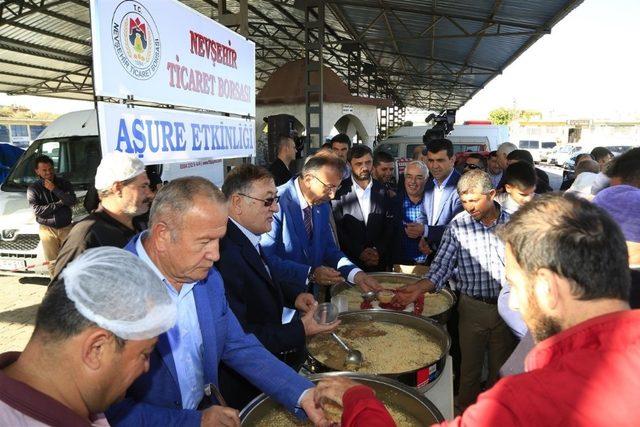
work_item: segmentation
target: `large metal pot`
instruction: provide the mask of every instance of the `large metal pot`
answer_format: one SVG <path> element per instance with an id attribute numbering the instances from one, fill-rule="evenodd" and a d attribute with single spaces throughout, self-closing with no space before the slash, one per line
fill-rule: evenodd
<path id="1" fill-rule="evenodd" d="M 421 367 L 415 370 L 398 373 L 380 373 L 380 375 L 397 380 L 411 387 L 417 388 L 422 393 L 426 392 L 440 375 L 444 368 L 451 343 L 450 336 L 440 324 L 432 319 L 403 312 L 389 310 L 375 309 L 340 313 L 338 317 L 343 323 L 362 321 L 369 322 L 374 321 L 387 322 L 411 327 L 429 335 L 441 346 L 442 353 L 439 359 L 430 365 Z M 318 373 L 331 372 L 335 370 L 316 359 L 309 349 L 305 368 L 312 373 Z"/>
<path id="2" fill-rule="evenodd" d="M 381 282 L 396 283 L 403 285 L 415 283 L 417 281 L 421 279 L 421 277 L 410 274 L 390 272 L 372 272 L 374 273 L 367 273 Z M 443 324 L 446 324 L 456 303 L 456 295 L 447 288 L 443 288 L 439 293 L 442 295 L 446 296 L 450 303 L 449 307 L 446 311 L 430 316 L 425 316 L 433 319 Z M 345 282 L 341 284 L 336 285 L 331 288 L 331 296 L 333 297 L 352 287 L 353 286 Z"/>
<path id="3" fill-rule="evenodd" d="M 394 380 L 384 377 L 345 372 L 334 372 L 314 375 L 309 378 L 315 383 L 324 378 L 335 376 L 345 376 L 364 384 L 374 389 L 378 398 L 384 402 L 390 402 L 407 414 L 412 416 L 418 420 L 422 426 L 426 426 L 444 421 L 444 417 L 431 401 L 416 391 Z M 282 408 L 279 404 L 266 395 L 262 394 L 249 403 L 240 413 L 241 425 L 247 427 L 256 425 L 261 419 L 277 408 Z"/>

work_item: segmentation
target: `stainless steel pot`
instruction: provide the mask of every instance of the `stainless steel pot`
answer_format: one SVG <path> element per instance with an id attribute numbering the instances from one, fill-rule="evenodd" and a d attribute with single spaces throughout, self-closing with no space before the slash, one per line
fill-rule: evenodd
<path id="1" fill-rule="evenodd" d="M 451 343 L 450 336 L 440 324 L 432 319 L 403 312 L 388 310 L 378 309 L 374 310 L 366 310 L 341 313 L 338 317 L 343 323 L 362 321 L 368 322 L 375 321 L 387 322 L 411 327 L 429 335 L 441 346 L 442 353 L 439 359 L 433 363 L 415 370 L 399 373 L 380 373 L 380 375 L 397 380 L 411 387 L 417 388 L 422 393 L 426 392 L 440 375 L 444 368 Z M 305 366 L 311 373 L 318 373 L 331 372 L 335 370 L 316 359 L 307 347 L 308 357 Z"/>
<path id="2" fill-rule="evenodd" d="M 324 378 L 336 376 L 345 376 L 364 384 L 374 389 L 378 398 L 384 402 L 390 402 L 407 414 L 417 419 L 421 425 L 426 426 L 444 421 L 444 417 L 431 401 L 416 391 L 394 380 L 384 377 L 345 372 L 334 372 L 314 375 L 309 378 L 315 383 Z M 241 425 L 247 427 L 256 425 L 262 418 L 268 415 L 271 411 L 281 407 L 279 404 L 266 395 L 262 394 L 249 403 L 240 413 Z"/>
<path id="3" fill-rule="evenodd" d="M 421 277 L 410 274 L 390 272 L 374 272 L 367 274 L 382 282 L 397 283 L 402 285 L 411 284 L 421 279 Z M 425 316 L 433 319 L 445 325 L 451 314 L 453 307 L 455 306 L 456 298 L 455 294 L 445 287 L 439 293 L 447 297 L 450 303 L 449 307 L 446 311 L 430 316 Z M 331 296 L 333 297 L 352 287 L 353 286 L 346 283 L 336 285 L 331 288 Z"/>

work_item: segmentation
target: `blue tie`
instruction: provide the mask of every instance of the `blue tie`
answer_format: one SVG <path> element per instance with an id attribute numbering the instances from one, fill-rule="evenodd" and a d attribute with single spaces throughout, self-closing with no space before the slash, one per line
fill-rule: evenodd
<path id="1" fill-rule="evenodd" d="M 310 240 L 312 236 L 312 214 L 311 210 L 312 210 L 311 206 L 307 206 L 307 207 L 303 209 L 303 213 L 305 229 L 308 237 Z"/>

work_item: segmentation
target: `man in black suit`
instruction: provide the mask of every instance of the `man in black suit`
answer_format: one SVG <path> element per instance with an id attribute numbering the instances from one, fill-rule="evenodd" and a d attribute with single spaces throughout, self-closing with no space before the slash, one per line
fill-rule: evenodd
<path id="1" fill-rule="evenodd" d="M 222 188 L 229 202 L 229 217 L 226 235 L 220 241 L 220 260 L 215 264 L 223 277 L 227 299 L 231 308 L 245 331 L 254 334 L 269 351 L 297 370 L 304 358 L 305 338 L 320 333 L 332 331 L 338 324 L 320 325 L 313 318 L 317 304 L 312 294 L 301 292 L 305 284 L 294 284 L 277 281 L 285 262 L 276 257 L 264 258 L 260 244 L 260 235 L 271 230 L 273 215 L 279 209 L 276 189 L 272 175 L 265 169 L 251 164 L 247 164 L 236 168 L 229 173 Z M 261 392 L 223 362 L 219 372 L 219 381 L 222 394 L 229 405 L 239 410 Z M 303 316 L 295 316 L 290 323 L 282 324 L 282 313 L 285 306 L 298 309 Z"/>
<path id="2" fill-rule="evenodd" d="M 340 246 L 349 259 L 365 271 L 385 271 L 390 265 L 390 251 L 392 244 L 394 222 L 391 201 L 385 187 L 371 176 L 373 165 L 373 158 L 371 149 L 365 145 L 358 144 L 352 147 L 348 155 L 348 159 L 352 171 L 351 176 L 343 181 L 332 203 L 332 208 L 337 230 Z"/>
<path id="3" fill-rule="evenodd" d="M 292 162 L 295 160 L 296 154 L 295 141 L 288 135 L 282 135 L 278 138 L 277 155 L 276 160 L 270 165 L 269 170 L 273 176 L 275 181 L 275 185 L 279 186 L 289 181 L 293 176 L 289 168 Z"/>

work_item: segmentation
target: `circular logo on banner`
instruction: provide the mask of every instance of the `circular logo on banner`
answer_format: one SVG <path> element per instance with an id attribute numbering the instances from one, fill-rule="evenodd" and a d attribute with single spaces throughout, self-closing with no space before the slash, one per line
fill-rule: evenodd
<path id="1" fill-rule="evenodd" d="M 133 77 L 139 80 L 146 80 L 154 76 L 160 65 L 160 41 L 158 29 L 153 18 L 146 8 L 136 1 L 126 0 L 119 4 L 114 12 L 111 27 L 111 34 L 116 55 L 123 68 Z"/>

